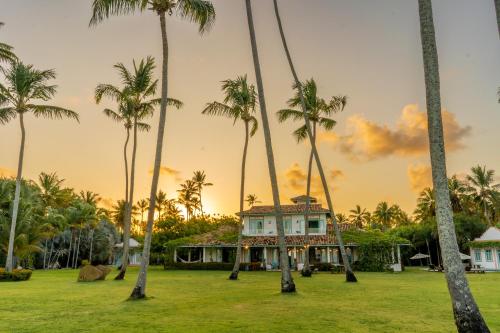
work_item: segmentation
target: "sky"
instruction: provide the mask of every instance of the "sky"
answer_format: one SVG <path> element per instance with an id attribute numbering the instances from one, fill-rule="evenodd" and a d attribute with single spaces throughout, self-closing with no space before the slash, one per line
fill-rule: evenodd
<path id="1" fill-rule="evenodd" d="M 418 193 L 431 184 L 425 110 L 425 90 L 416 0 L 349 1 L 345 0 L 280 0 L 281 14 L 289 45 L 301 80 L 315 78 L 321 98 L 347 94 L 348 103 L 344 111 L 334 116 L 337 124 L 333 131 L 319 134 L 319 149 L 332 192 L 335 211 L 346 213 L 357 205 L 372 211 L 380 201 L 398 204 L 410 214 L 415 207 Z M 50 103 L 77 111 L 80 115 L 80 124 L 70 120 L 51 121 L 26 117 L 27 140 L 25 153 L 24 176 L 35 180 L 41 172 L 57 172 L 67 186 L 99 193 L 106 205 L 125 196 L 122 151 L 125 135 L 124 128 L 102 114 L 103 107 L 115 107 L 111 102 L 95 105 L 93 91 L 98 83 L 121 84 L 113 65 L 120 62 L 130 67 L 132 60 L 153 56 L 157 62 L 156 77 L 160 77 L 161 47 L 159 18 L 152 13 L 112 18 L 92 28 L 87 27 L 91 12 L 91 0 L 0 0 L 0 21 L 6 24 L 0 31 L 0 40 L 13 46 L 21 60 L 40 69 L 54 68 L 57 72 L 58 93 Z M 182 110 L 168 110 L 160 186 L 173 199 L 180 184 L 196 170 L 204 170 L 213 186 L 203 192 L 203 206 L 209 213 L 232 214 L 238 210 L 240 170 L 244 136 L 243 126 L 228 119 L 204 116 L 201 112 L 208 101 L 222 101 L 221 81 L 245 74 L 255 83 L 244 1 L 214 0 L 218 20 L 208 34 L 199 36 L 196 26 L 171 15 L 167 20 L 170 51 L 169 76 L 169 95 L 186 103 Z M 496 94 L 500 83 L 500 44 L 492 0 L 434 0 L 434 12 L 439 58 L 448 173 L 462 175 L 478 164 L 500 171 L 500 105 Z M 304 194 L 309 146 L 303 143 L 297 144 L 291 134 L 300 123 L 279 124 L 275 115 L 293 94 L 292 78 L 283 52 L 271 0 L 253 0 L 253 9 L 282 203 L 288 203 L 292 196 Z M 263 203 L 272 204 L 263 133 L 259 130 L 249 143 L 246 193 L 255 193 Z M 139 135 L 135 198 L 146 198 L 149 194 L 159 111 L 149 122 L 154 129 Z M 0 127 L 0 175 L 10 176 L 16 173 L 20 136 L 18 121 Z M 315 169 L 312 190 L 315 196 L 323 197 Z"/>

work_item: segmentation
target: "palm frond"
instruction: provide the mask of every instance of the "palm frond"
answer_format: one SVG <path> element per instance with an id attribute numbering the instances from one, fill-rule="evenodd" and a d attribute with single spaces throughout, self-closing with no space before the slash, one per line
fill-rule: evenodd
<path id="1" fill-rule="evenodd" d="M 319 119 L 319 126 L 325 129 L 326 130 L 330 130 L 336 125 L 336 121 L 332 119 L 328 118 L 325 118 L 323 117 Z"/>
<path id="2" fill-rule="evenodd" d="M 297 142 L 300 142 L 304 140 L 308 137 L 308 134 L 306 125 L 303 125 L 293 132 L 293 136 L 296 138 Z"/>
<path id="3" fill-rule="evenodd" d="M 208 103 L 206 107 L 202 112 L 202 114 L 220 116 L 224 116 L 230 118 L 237 118 L 241 115 L 238 109 L 234 108 L 224 104 L 215 101 L 211 103 Z"/>
<path id="4" fill-rule="evenodd" d="M 295 121 L 304 119 L 303 112 L 301 111 L 290 109 L 282 109 L 277 112 L 277 114 L 279 122 L 283 122 L 291 118 Z"/>
<path id="5" fill-rule="evenodd" d="M 198 23 L 199 27 L 199 32 L 202 34 L 209 31 L 212 27 L 215 22 L 216 15 L 214 6 L 210 1 L 200 0 L 179 0 L 177 3 L 177 11 L 179 16 L 190 21 L 194 23 Z"/>
<path id="6" fill-rule="evenodd" d="M 149 131 L 151 128 L 152 127 L 148 124 L 140 122 L 139 122 L 136 124 L 139 131 L 149 132 Z"/>
<path id="7" fill-rule="evenodd" d="M 17 113 L 14 108 L 10 107 L 6 107 L 4 108 L 0 108 L 0 124 L 5 124 L 16 117 Z"/>
<path id="8" fill-rule="evenodd" d="M 123 92 L 118 88 L 117 87 L 110 84 L 100 84 L 96 87 L 95 92 L 95 100 L 98 105 L 104 96 L 108 97 L 116 101 L 120 101 L 121 100 L 123 96 Z"/>
<path id="9" fill-rule="evenodd" d="M 94 0 L 92 4 L 92 16 L 88 26 L 94 26 L 111 16 L 118 16 L 131 14 L 137 10 L 145 10 L 148 2 L 147 0 Z"/>
<path id="10" fill-rule="evenodd" d="M 253 137 L 258 129 L 258 122 L 256 117 L 252 116 L 251 116 L 249 120 L 249 122 L 251 125 L 250 136 Z"/>
<path id="11" fill-rule="evenodd" d="M 71 110 L 60 107 L 55 106 L 43 105 L 36 105 L 30 104 L 26 107 L 31 110 L 36 117 L 42 117 L 52 119 L 59 119 L 68 118 L 73 119 L 79 122 L 79 114 Z"/>
<path id="12" fill-rule="evenodd" d="M 121 122 L 124 121 L 124 117 L 116 112 L 110 109 L 107 108 L 103 110 L 103 112 L 104 114 L 112 119 L 117 122 Z"/>

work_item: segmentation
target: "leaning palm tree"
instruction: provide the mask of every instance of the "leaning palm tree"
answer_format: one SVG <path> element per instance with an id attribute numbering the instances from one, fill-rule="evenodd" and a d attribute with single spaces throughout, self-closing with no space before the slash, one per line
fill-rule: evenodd
<path id="1" fill-rule="evenodd" d="M 292 277 L 288 260 L 288 255 L 285 240 L 283 217 L 280 201 L 276 170 L 271 139 L 271 135 L 268 118 L 262 77 L 256 39 L 251 4 L 251 0 L 245 0 L 248 25 L 255 73 L 258 92 L 259 103 L 262 120 L 262 124 L 266 147 L 266 151 L 271 184 L 274 207 L 276 219 L 280 257 L 281 279 L 281 292 L 295 292 L 296 288 Z"/>
<path id="2" fill-rule="evenodd" d="M 498 192 L 500 188 L 500 184 L 494 184 L 495 178 L 495 174 L 494 170 L 487 170 L 485 166 L 479 165 L 471 168 L 472 175 L 467 175 L 467 180 L 471 186 L 470 192 L 474 200 L 481 208 L 488 225 L 492 225 L 492 220 L 490 214 L 490 207 L 494 205 L 496 197 L 498 196 Z"/>
<path id="3" fill-rule="evenodd" d="M 257 131 L 258 123 L 254 115 L 257 104 L 257 96 L 254 85 L 248 85 L 246 74 L 245 76 L 240 76 L 235 80 L 227 80 L 223 81 L 222 89 L 225 94 L 224 103 L 215 102 L 209 103 L 202 113 L 210 115 L 224 116 L 234 120 L 234 123 L 239 120 L 243 121 L 245 128 L 245 135 L 242 162 L 240 184 L 240 204 L 239 227 L 236 256 L 234 266 L 232 272 L 228 279 L 235 280 L 238 278 L 241 255 L 242 236 L 243 224 L 242 216 L 244 207 L 245 183 L 245 172 L 247 151 L 249 140 Z M 256 196 L 252 203 L 256 202 Z"/>
<path id="4" fill-rule="evenodd" d="M 138 11 L 151 10 L 159 16 L 161 29 L 163 58 L 162 69 L 162 85 L 160 115 L 156 147 L 155 160 L 150 197 L 150 207 L 148 213 L 147 227 L 144 242 L 141 266 L 136 285 L 131 295 L 132 299 L 145 298 L 145 293 L 147 270 L 149 263 L 149 258 L 154 218 L 155 197 L 158 185 L 161 162 L 166 116 L 168 89 L 168 60 L 169 52 L 167 34 L 166 15 L 172 15 L 175 13 L 182 18 L 199 25 L 199 32 L 203 33 L 209 30 L 215 21 L 215 10 L 210 1 L 200 0 L 93 0 L 93 14 L 89 25 L 94 25 L 114 15 L 126 15 Z"/>
<path id="5" fill-rule="evenodd" d="M 21 132 L 21 141 L 16 182 L 16 187 L 13 207 L 8 249 L 6 263 L 6 271 L 12 271 L 13 257 L 13 248 L 15 236 L 16 224 L 19 205 L 23 165 L 25 141 L 25 133 L 24 118 L 28 113 L 32 113 L 36 117 L 55 119 L 70 118 L 78 121 L 78 114 L 74 111 L 56 106 L 45 105 L 41 104 L 34 104 L 37 100 L 46 101 L 50 100 L 56 93 L 56 86 L 48 84 L 48 80 L 56 78 L 56 74 L 54 70 L 37 70 L 31 65 L 26 65 L 21 62 L 16 62 L 8 69 L 2 69 L 6 82 L 6 86 L 0 84 L 0 99 L 5 101 L 5 107 L 0 108 L 0 122 L 2 123 L 19 116 Z"/>
<path id="6" fill-rule="evenodd" d="M 137 151 L 138 130 L 145 131 L 149 131 L 150 127 L 148 124 L 142 122 L 144 119 L 152 116 L 155 108 L 159 104 L 161 100 L 153 97 L 156 93 L 158 81 L 153 78 L 155 66 L 153 57 L 149 57 L 145 60 L 141 60 L 138 64 L 133 60 L 133 70 L 128 70 L 124 64 L 119 63 L 114 66 L 118 71 L 121 79 L 124 86 L 122 90 L 110 84 L 100 84 L 96 89 L 96 101 L 99 102 L 104 95 L 112 98 L 125 106 L 125 112 L 133 130 L 133 139 L 132 154 L 130 174 L 130 189 L 126 198 L 127 204 L 124 225 L 124 232 L 122 262 L 120 272 L 114 280 L 122 280 L 126 273 L 126 269 L 128 265 L 130 230 L 132 219 L 132 207 L 134 200 L 135 176 L 135 166 Z M 176 108 L 181 108 L 182 102 L 168 97 L 167 104 Z"/>
<path id="7" fill-rule="evenodd" d="M 496 11 L 497 24 L 499 35 L 500 37 L 500 0 L 494 0 L 495 7 Z"/>
<path id="8" fill-rule="evenodd" d="M 285 52 L 300 100 L 300 105 L 302 110 L 302 114 L 305 122 L 306 132 L 311 144 L 311 150 L 314 156 L 322 184 L 328 206 L 331 216 L 337 242 L 338 242 L 345 269 L 347 282 L 355 282 L 357 281 L 350 264 L 343 242 L 341 233 L 336 220 L 336 216 L 334 211 L 330 193 L 322 165 L 314 139 L 312 127 L 310 123 L 310 120 L 307 114 L 307 103 L 304 96 L 304 91 L 295 69 L 288 47 L 284 33 L 278 6 L 277 0 L 274 0 L 274 8 L 282 42 Z"/>
<path id="9" fill-rule="evenodd" d="M 9 45 L 0 42 L 0 63 L 3 62 L 12 62 L 16 60 L 17 59 L 14 53 L 13 52 L 13 48 Z M 0 27 L 1 27 L 5 24 L 2 22 L 0 22 Z"/>
<path id="10" fill-rule="evenodd" d="M 329 103 L 317 95 L 317 85 L 313 78 L 303 83 L 303 92 L 307 110 L 307 116 L 312 126 L 312 140 L 316 141 L 316 136 L 317 126 L 327 131 L 334 128 L 336 121 L 328 117 L 332 114 L 343 110 L 347 102 L 347 96 L 333 96 Z M 308 164 L 308 169 L 306 187 L 306 201 L 304 219 L 305 217 L 305 253 L 304 266 L 302 272 L 302 276 L 307 277 L 311 277 L 312 273 L 310 269 L 309 258 L 309 222 L 310 200 L 313 154 L 311 149 Z M 302 111 L 291 109 L 282 109 L 277 112 L 279 122 L 283 122 L 289 119 L 297 121 L 303 121 L 304 117 Z M 301 105 L 301 97 L 297 84 L 293 84 L 293 88 L 296 92 L 295 96 L 288 101 L 289 107 L 294 108 Z M 307 139 L 307 125 L 303 125 L 293 132 L 294 136 L 299 143 Z"/>
<path id="11" fill-rule="evenodd" d="M 445 149 L 443 135 L 438 58 L 436 43 L 431 0 L 418 0 L 421 38 L 425 78 L 428 126 L 432 175 L 436 205 L 436 212 L 439 240 L 448 288 L 451 297 L 455 323 L 459 332 L 490 332 L 471 293 L 460 257 L 453 220 L 453 214 L 450 200 L 446 170 Z"/>
<path id="12" fill-rule="evenodd" d="M 201 216 L 205 216 L 204 215 L 202 200 L 202 191 L 204 187 L 213 186 L 213 183 L 207 182 L 206 179 L 206 175 L 204 171 L 198 170 L 194 172 L 192 179 L 192 181 L 196 184 L 198 192 L 198 196 L 200 204 L 200 210 Z"/>

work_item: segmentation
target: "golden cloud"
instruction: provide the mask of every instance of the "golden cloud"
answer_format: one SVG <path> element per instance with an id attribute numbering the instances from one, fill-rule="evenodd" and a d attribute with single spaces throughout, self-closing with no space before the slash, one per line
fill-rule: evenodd
<path id="1" fill-rule="evenodd" d="M 293 163 L 289 168 L 285 170 L 284 176 L 286 181 L 285 186 L 286 187 L 292 190 L 297 194 L 306 194 L 307 176 L 307 171 L 303 169 L 298 163 Z M 324 192 L 320 176 L 318 175 L 313 175 L 311 178 L 311 196 L 319 197 L 323 197 Z M 328 173 L 330 180 L 334 180 L 344 176 L 343 171 L 333 169 Z"/>
<path id="2" fill-rule="evenodd" d="M 114 207 L 115 201 L 111 198 L 101 198 L 101 200 L 99 202 L 100 206 L 105 209 L 110 209 Z"/>
<path id="3" fill-rule="evenodd" d="M 419 194 L 424 188 L 432 186 L 432 177 L 431 168 L 429 165 L 421 164 L 415 165 L 409 165 L 407 170 L 407 174 L 409 179 L 410 186 L 413 191 Z"/>
<path id="4" fill-rule="evenodd" d="M 324 133 L 319 136 L 320 140 L 332 143 L 341 152 L 345 154 L 352 160 L 357 161 L 372 160 L 378 158 L 390 156 L 420 156 L 428 153 L 427 113 L 419 110 L 417 105 L 408 105 L 403 108 L 401 116 L 395 128 L 375 123 L 357 115 L 350 117 L 347 122 L 347 127 L 351 134 L 343 136 L 338 136 L 333 133 Z M 463 139 L 471 133 L 471 126 L 461 126 L 458 122 L 455 115 L 447 111 L 442 111 L 445 144 L 448 151 L 455 151 L 464 148 Z"/>
<path id="5" fill-rule="evenodd" d="M 182 179 L 180 176 L 181 172 L 178 170 L 165 166 L 161 166 L 160 169 L 160 175 L 172 176 L 177 181 L 181 181 Z M 149 174 L 153 174 L 153 169 L 149 169 Z"/>
<path id="6" fill-rule="evenodd" d="M 2 178 L 6 178 L 15 177 L 16 175 L 17 174 L 13 170 L 6 168 L 0 167 L 0 177 Z"/>

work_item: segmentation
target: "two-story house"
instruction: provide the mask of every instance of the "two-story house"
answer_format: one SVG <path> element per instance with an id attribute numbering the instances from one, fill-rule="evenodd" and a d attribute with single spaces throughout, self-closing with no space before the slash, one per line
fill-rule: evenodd
<path id="1" fill-rule="evenodd" d="M 243 222 L 242 262 L 246 263 L 257 262 L 261 263 L 262 267 L 268 269 L 279 269 L 279 253 L 276 220 L 274 206 L 268 205 L 256 205 L 241 213 Z M 341 259 L 334 235 L 327 221 L 330 217 L 330 211 L 322 207 L 315 198 L 310 197 L 310 208 L 308 221 L 309 229 L 310 262 L 314 264 L 321 263 L 341 264 Z M 290 265 L 296 269 L 301 269 L 304 261 L 305 235 L 305 220 L 306 196 L 299 196 L 291 199 L 293 204 L 281 206 L 283 217 L 285 237 Z M 175 261 L 188 262 L 234 262 L 234 255 L 237 243 L 229 243 L 219 240 L 207 240 L 207 237 L 201 237 L 200 241 L 182 246 L 174 255 Z M 352 261 L 356 260 L 355 244 L 347 244 L 348 256 Z"/>

